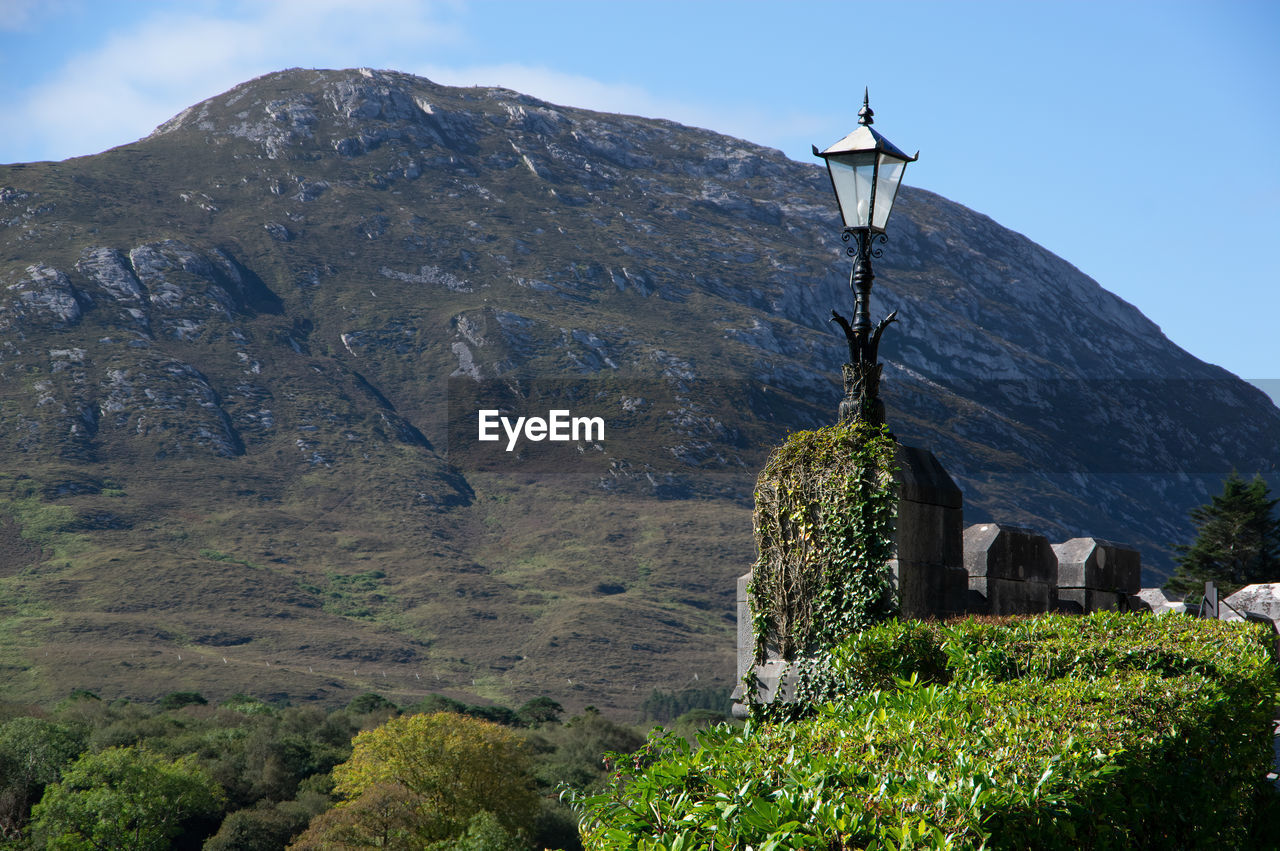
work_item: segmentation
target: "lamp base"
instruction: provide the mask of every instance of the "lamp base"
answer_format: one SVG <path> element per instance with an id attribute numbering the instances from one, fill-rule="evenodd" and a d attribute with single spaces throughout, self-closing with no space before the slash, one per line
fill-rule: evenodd
<path id="1" fill-rule="evenodd" d="M 845 395 L 839 406 L 838 413 L 839 421 L 860 421 L 880 426 L 886 424 L 885 407 L 878 394 L 879 385 L 882 371 L 882 364 L 872 361 L 859 361 L 855 363 L 847 363 L 842 366 Z"/>

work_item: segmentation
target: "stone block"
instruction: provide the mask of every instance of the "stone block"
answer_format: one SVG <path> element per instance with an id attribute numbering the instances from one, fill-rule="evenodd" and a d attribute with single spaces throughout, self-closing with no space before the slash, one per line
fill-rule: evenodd
<path id="1" fill-rule="evenodd" d="M 737 680 L 741 680 L 753 663 L 754 651 L 754 639 L 752 618 L 748 600 L 748 587 L 753 575 L 750 572 L 739 577 L 737 581 Z"/>
<path id="2" fill-rule="evenodd" d="M 930 563 L 910 562 L 895 558 L 889 562 L 899 596 L 900 617 L 907 618 L 943 617 L 962 614 L 966 611 L 967 575 L 962 568 Z"/>
<path id="3" fill-rule="evenodd" d="M 963 532 L 963 564 L 970 578 L 983 577 L 1043 583 L 1052 586 L 1059 584 L 1058 579 L 1057 559 L 1052 547 L 1044 536 L 1023 528 L 1007 525 L 990 523 L 970 526 Z"/>
<path id="4" fill-rule="evenodd" d="M 1280 583 L 1267 583 L 1246 586 L 1225 599 L 1226 603 L 1239 612 L 1250 612 L 1274 621 L 1280 619 Z"/>
<path id="5" fill-rule="evenodd" d="M 995 577 L 968 577 L 968 610 L 974 613 L 996 615 L 1016 615 L 1045 613 L 1054 610 L 1054 588 L 1046 582 L 1012 580 Z"/>
<path id="6" fill-rule="evenodd" d="M 963 506 L 962 492 L 933 454 L 926 449 L 898 444 L 895 454 L 895 459 L 899 468 L 898 478 L 901 498 L 921 503 L 937 505 L 962 510 Z"/>
<path id="7" fill-rule="evenodd" d="M 927 450 L 898 444 L 895 455 L 898 466 L 899 498 L 895 534 L 895 559 L 891 564 L 898 590 L 902 616 L 909 618 L 940 617 L 964 612 L 967 578 L 963 570 L 963 500 L 961 492 L 933 454 Z"/>
<path id="8" fill-rule="evenodd" d="M 959 567 L 963 564 L 963 510 L 945 506 L 901 499 L 898 505 L 895 535 L 895 552 L 900 559 L 907 561 L 938 564 Z"/>
<path id="9" fill-rule="evenodd" d="M 1121 602 L 1121 610 L 1137 613 L 1154 613 L 1156 610 L 1148 600 L 1139 595 L 1123 595 Z"/>
<path id="10" fill-rule="evenodd" d="M 1121 600 L 1127 596 L 1115 592 L 1086 588 L 1064 588 L 1058 587 L 1057 594 L 1059 611 L 1075 614 L 1086 614 L 1097 611 L 1121 611 Z"/>
<path id="11" fill-rule="evenodd" d="M 1064 543 L 1052 545 L 1058 561 L 1058 583 L 1061 588 L 1090 588 L 1121 593 L 1128 595 L 1136 595 L 1140 592 L 1141 572 L 1141 555 L 1134 549 L 1097 538 L 1083 537 L 1072 539 Z"/>
<path id="12" fill-rule="evenodd" d="M 768 704 L 775 702 L 788 703 L 794 698 L 796 684 L 798 676 L 795 666 L 780 659 L 771 659 L 761 665 L 755 666 L 757 685 L 756 698 L 759 703 Z M 736 702 L 732 713 L 738 717 L 746 717 L 748 701 L 744 684 L 740 683 L 732 696 Z"/>
<path id="13" fill-rule="evenodd" d="M 1161 588 L 1142 588 L 1137 595 L 1130 598 L 1131 610 L 1136 611 L 1149 611 L 1155 614 L 1162 614 L 1172 612 L 1186 614 L 1186 606 L 1182 601 L 1169 598 Z"/>

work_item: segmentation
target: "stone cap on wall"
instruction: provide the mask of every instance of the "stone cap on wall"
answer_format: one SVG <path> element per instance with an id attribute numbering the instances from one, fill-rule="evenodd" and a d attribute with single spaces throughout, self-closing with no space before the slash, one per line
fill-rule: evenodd
<path id="1" fill-rule="evenodd" d="M 1249 612 L 1276 621 L 1280 621 L 1280 583 L 1265 583 L 1245 586 L 1223 601 L 1238 612 Z"/>
<path id="2" fill-rule="evenodd" d="M 994 578 L 1010 580 L 1039 582 L 1054 585 L 1058 584 L 1058 562 L 1053 548 L 1046 537 L 1029 529 L 1006 524 L 987 523 L 970 526 L 964 530 L 964 566 L 970 578 Z"/>
<path id="3" fill-rule="evenodd" d="M 1141 557 L 1137 551 L 1124 545 L 1093 537 L 1072 538 L 1064 543 L 1052 545 L 1058 561 L 1058 585 L 1062 588 L 1089 588 L 1133 595 L 1139 594 L 1141 580 Z"/>
<path id="4" fill-rule="evenodd" d="M 912 501 L 958 509 L 963 507 L 962 492 L 932 452 L 926 449 L 896 444 L 895 459 L 899 468 L 900 498 Z"/>

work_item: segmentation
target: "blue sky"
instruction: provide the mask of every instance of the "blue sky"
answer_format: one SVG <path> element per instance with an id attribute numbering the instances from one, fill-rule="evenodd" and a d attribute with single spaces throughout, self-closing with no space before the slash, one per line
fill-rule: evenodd
<path id="1" fill-rule="evenodd" d="M 439 0 L 187 0 L 0 0 L 0 163 L 56 159 L 93 153 L 138 139 L 181 109 L 259 74 L 287 67 L 376 67 L 416 73 L 448 85 L 504 85 L 557 103 L 671 119 L 747 138 L 811 162 L 810 143 L 825 147 L 853 128 L 864 85 L 869 86 L 879 129 L 906 151 L 921 150 L 905 181 L 956 200 L 1041 243 L 1144 311 L 1178 345 L 1245 378 L 1280 380 L 1280 6 L 1275 0 L 932 2 L 649 0 Z"/>

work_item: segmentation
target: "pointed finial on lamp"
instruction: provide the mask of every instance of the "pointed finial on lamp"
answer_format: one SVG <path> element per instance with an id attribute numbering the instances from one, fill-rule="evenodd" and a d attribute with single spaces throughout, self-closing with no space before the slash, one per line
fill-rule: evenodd
<path id="1" fill-rule="evenodd" d="M 869 125 L 873 124 L 874 118 L 874 113 L 869 104 L 869 89 L 864 87 L 864 103 L 858 114 L 860 125 Z"/>

